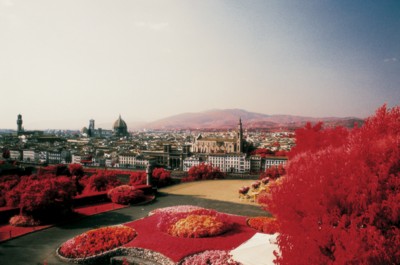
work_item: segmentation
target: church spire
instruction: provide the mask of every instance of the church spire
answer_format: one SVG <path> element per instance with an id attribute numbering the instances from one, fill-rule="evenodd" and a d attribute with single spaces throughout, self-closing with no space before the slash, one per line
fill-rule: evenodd
<path id="1" fill-rule="evenodd" d="M 238 153 L 242 153 L 243 151 L 243 133 L 241 117 L 240 116 L 239 120 L 237 132 L 237 147 Z"/>

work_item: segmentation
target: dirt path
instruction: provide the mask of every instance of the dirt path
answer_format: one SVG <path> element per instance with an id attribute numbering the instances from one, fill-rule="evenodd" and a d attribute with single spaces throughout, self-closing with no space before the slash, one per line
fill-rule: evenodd
<path id="1" fill-rule="evenodd" d="M 250 186 L 255 180 L 210 180 L 208 181 L 204 181 L 184 183 L 161 189 L 160 191 L 170 194 L 179 195 L 190 195 L 195 196 L 206 199 L 222 201 L 244 204 L 257 205 L 256 203 L 243 200 L 239 200 L 238 191 L 242 186 Z"/>

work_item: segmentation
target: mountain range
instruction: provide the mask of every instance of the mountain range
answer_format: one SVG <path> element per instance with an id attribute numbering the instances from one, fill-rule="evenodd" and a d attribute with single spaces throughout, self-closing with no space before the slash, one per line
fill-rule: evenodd
<path id="1" fill-rule="evenodd" d="M 356 122 L 360 126 L 364 121 L 363 119 L 352 117 L 346 117 L 342 118 L 338 117 L 325 117 L 321 118 L 297 116 L 293 115 L 270 115 L 251 112 L 240 109 L 215 109 L 206 111 L 193 113 L 184 113 L 168 117 L 152 122 L 144 124 L 129 124 L 128 128 L 142 129 L 165 130 L 187 129 L 194 130 L 223 130 L 236 128 L 240 117 L 244 128 L 250 130 L 264 130 L 295 129 L 303 126 L 308 122 L 315 123 L 321 121 L 323 122 L 325 126 L 336 126 L 353 127 Z"/>

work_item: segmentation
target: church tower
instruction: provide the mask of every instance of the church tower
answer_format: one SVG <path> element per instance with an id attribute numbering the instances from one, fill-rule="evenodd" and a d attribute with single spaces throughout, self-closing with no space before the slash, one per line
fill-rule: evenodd
<path id="1" fill-rule="evenodd" d="M 21 133 L 23 130 L 22 126 L 23 122 L 22 119 L 22 115 L 20 114 L 18 115 L 17 124 L 17 133 Z"/>
<path id="2" fill-rule="evenodd" d="M 242 153 L 244 151 L 243 148 L 243 132 L 241 118 L 239 118 L 239 121 L 237 131 L 237 151 L 238 153 Z"/>

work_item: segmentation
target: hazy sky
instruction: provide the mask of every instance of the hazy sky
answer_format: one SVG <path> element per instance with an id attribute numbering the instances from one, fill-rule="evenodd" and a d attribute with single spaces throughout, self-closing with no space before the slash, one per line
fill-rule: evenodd
<path id="1" fill-rule="evenodd" d="M 139 121 L 151 121 L 178 113 L 203 111 L 215 108 L 238 108 L 266 114 L 290 114 L 319 117 L 326 116 L 357 116 L 363 118 L 372 114 L 380 106 L 385 103 L 390 107 L 400 103 L 400 1 L 336 0 L 273 1 L 269 0 L 226 1 L 212 0 L 151 1 L 93 0 L 0 0 L 0 128 L 15 128 L 18 113 L 23 115 L 25 129 L 64 128 L 78 129 L 87 126 L 91 117 L 105 128 L 121 115 L 128 124 Z"/>

